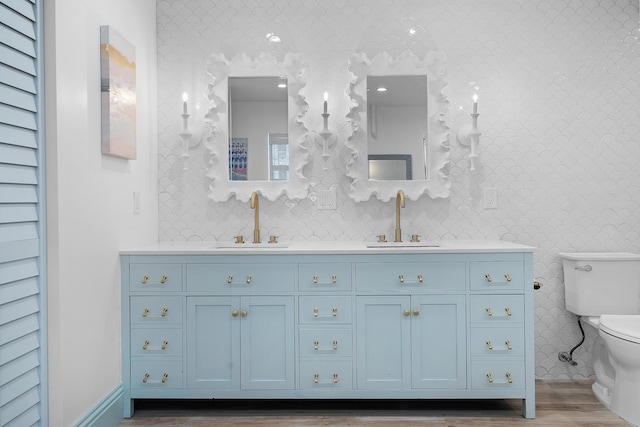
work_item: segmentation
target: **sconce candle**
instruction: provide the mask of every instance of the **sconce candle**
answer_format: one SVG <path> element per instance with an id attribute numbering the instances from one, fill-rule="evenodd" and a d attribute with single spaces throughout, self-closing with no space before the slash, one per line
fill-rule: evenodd
<path id="1" fill-rule="evenodd" d="M 473 95 L 473 102 L 474 100 L 473 107 L 473 114 L 477 114 L 478 108 L 478 97 L 477 93 Z"/>
<path id="2" fill-rule="evenodd" d="M 327 114 L 327 107 L 328 95 L 329 97 L 328 92 L 325 91 L 324 94 L 323 112 L 325 114 Z"/>
<path id="3" fill-rule="evenodd" d="M 187 105 L 188 98 L 188 94 L 186 92 L 182 94 L 183 104 L 183 114 L 188 114 Z"/>

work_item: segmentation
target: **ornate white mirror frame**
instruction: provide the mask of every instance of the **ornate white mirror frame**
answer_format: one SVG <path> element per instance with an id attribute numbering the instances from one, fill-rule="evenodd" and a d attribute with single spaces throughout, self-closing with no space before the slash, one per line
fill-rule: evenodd
<path id="1" fill-rule="evenodd" d="M 448 142 L 450 130 L 445 121 L 445 116 L 448 110 L 449 103 L 443 91 L 447 84 L 445 79 L 446 69 L 446 59 L 443 53 L 429 52 L 424 59 L 420 59 L 413 52 L 406 51 L 395 59 L 384 51 L 370 60 L 365 53 L 354 53 L 349 59 L 348 69 L 352 77 L 349 87 L 349 93 L 352 106 L 347 116 L 352 125 L 353 132 L 346 142 L 352 156 L 347 166 L 347 174 L 352 180 L 349 196 L 357 202 L 367 200 L 373 195 L 384 202 L 396 197 L 398 190 L 402 189 L 408 199 L 415 200 L 425 193 L 432 198 L 445 198 L 449 196 L 451 183 L 445 168 L 449 161 L 450 148 Z M 400 76 L 403 75 L 426 75 L 428 80 L 427 109 L 428 120 L 427 127 L 428 166 L 429 174 L 425 180 L 370 180 L 368 167 L 367 76 Z"/>
<path id="2" fill-rule="evenodd" d="M 241 53 L 228 60 L 221 54 L 212 54 L 208 59 L 207 72 L 211 78 L 208 88 L 207 95 L 211 105 L 206 115 L 211 127 L 211 131 L 207 139 L 207 150 L 210 155 L 207 160 L 208 196 L 212 201 L 223 202 L 235 195 L 236 199 L 245 202 L 249 201 L 252 192 L 256 191 L 264 198 L 273 201 L 284 194 L 291 199 L 303 199 L 307 197 L 309 182 L 303 175 L 303 169 L 309 158 L 308 149 L 305 144 L 307 132 L 302 120 L 308 108 L 305 98 L 300 93 L 306 84 L 304 75 L 305 67 L 299 54 L 287 53 L 281 62 L 269 53 L 263 53 L 253 59 Z M 229 179 L 229 115 L 228 82 L 229 77 L 263 77 L 272 76 L 286 77 L 288 86 L 288 115 L 289 177 L 288 181 L 233 181 Z"/>

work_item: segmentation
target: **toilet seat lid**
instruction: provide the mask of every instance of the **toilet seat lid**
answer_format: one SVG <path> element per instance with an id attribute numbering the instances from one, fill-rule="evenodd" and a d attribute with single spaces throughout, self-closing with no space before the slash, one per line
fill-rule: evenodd
<path id="1" fill-rule="evenodd" d="M 629 341 L 640 344 L 640 315 L 602 315 L 600 318 L 600 329 L 604 332 L 616 337 Z"/>

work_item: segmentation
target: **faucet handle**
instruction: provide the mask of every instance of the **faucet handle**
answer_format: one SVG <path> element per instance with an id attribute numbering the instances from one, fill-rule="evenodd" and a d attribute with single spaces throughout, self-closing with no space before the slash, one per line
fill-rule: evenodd
<path id="1" fill-rule="evenodd" d="M 411 237 L 411 242 L 420 242 L 419 237 L 421 236 L 418 234 L 413 234 Z"/>
<path id="2" fill-rule="evenodd" d="M 378 241 L 376 242 L 381 243 L 385 243 L 387 242 L 386 237 L 384 234 L 380 234 L 382 235 L 378 235 Z"/>
<path id="3" fill-rule="evenodd" d="M 273 235 L 271 235 L 268 242 L 270 244 L 278 243 L 277 238 L 277 236 Z"/>
<path id="4" fill-rule="evenodd" d="M 245 243 L 244 240 L 243 236 L 241 235 L 237 235 L 239 236 L 235 236 L 235 243 L 237 244 L 241 244 Z"/>

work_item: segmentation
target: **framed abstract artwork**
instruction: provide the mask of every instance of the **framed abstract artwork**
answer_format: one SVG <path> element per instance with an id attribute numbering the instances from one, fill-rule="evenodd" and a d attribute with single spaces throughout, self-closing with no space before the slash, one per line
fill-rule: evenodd
<path id="1" fill-rule="evenodd" d="M 247 176 L 248 142 L 248 138 L 232 138 L 229 147 L 229 179 L 233 181 L 247 181 Z"/>
<path id="2" fill-rule="evenodd" d="M 136 159 L 136 75 L 135 46 L 129 42 L 109 26 L 100 26 L 100 33 L 101 95 L 101 138 L 102 154 L 128 159 Z"/>

